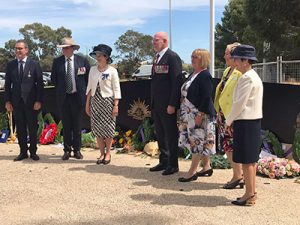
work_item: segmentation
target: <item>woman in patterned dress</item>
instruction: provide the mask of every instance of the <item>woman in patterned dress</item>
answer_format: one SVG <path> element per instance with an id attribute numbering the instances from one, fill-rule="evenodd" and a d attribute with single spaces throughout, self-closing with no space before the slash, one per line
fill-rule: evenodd
<path id="1" fill-rule="evenodd" d="M 226 183 L 223 187 L 225 189 L 233 189 L 237 186 L 240 186 L 242 189 L 244 185 L 243 181 L 242 169 L 242 165 L 238 163 L 233 162 L 232 158 L 233 146 L 233 140 L 232 133 L 226 132 L 225 127 L 225 120 L 231 110 L 233 99 L 233 95 L 235 87 L 241 74 L 236 68 L 234 61 L 231 57 L 231 53 L 237 45 L 241 45 L 238 43 L 228 44 L 225 51 L 224 58 L 226 62 L 227 67 L 224 72 L 220 82 L 216 88 L 214 104 L 217 114 L 218 143 L 219 149 L 223 149 L 227 155 L 227 159 L 230 163 L 233 170 L 233 175 L 230 181 Z"/>
<path id="2" fill-rule="evenodd" d="M 89 73 L 89 79 L 86 92 L 87 96 L 86 107 L 86 112 L 91 118 L 91 126 L 92 134 L 96 137 L 100 152 L 100 156 L 96 163 L 99 164 L 106 164 L 110 163 L 111 159 L 110 151 L 115 131 L 116 122 L 116 118 L 118 114 L 118 109 L 119 99 L 121 99 L 121 94 L 118 73 L 116 69 L 109 65 L 113 61 L 110 57 L 112 49 L 108 46 L 100 43 L 98 46 L 94 47 L 93 51 L 89 55 L 97 60 L 97 65 L 92 67 Z"/>
<path id="3" fill-rule="evenodd" d="M 203 49 L 195 49 L 192 54 L 192 64 L 194 71 L 183 85 L 181 89 L 182 99 L 181 97 L 179 132 L 180 130 L 179 139 L 179 147 L 188 148 L 192 153 L 192 162 L 189 170 L 185 176 L 178 179 L 179 182 L 187 182 L 196 180 L 198 176 L 212 176 L 213 171 L 210 165 L 210 156 L 215 153 L 215 112 L 212 99 L 213 93 L 213 87 L 212 78 L 207 68 L 210 63 L 210 55 L 208 51 Z M 203 167 L 200 172 L 196 172 L 201 158 Z"/>

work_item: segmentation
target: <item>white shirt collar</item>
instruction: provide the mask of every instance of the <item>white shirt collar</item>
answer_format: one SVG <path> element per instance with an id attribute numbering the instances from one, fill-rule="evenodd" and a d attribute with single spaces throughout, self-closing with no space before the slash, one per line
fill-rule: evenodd
<path id="1" fill-rule="evenodd" d="M 165 53 L 168 49 L 168 47 L 165 48 L 156 54 L 159 54 L 160 58 L 159 56 L 160 59 Z"/>
<path id="2" fill-rule="evenodd" d="M 65 58 L 66 62 L 68 58 L 70 58 L 72 62 L 73 60 L 74 62 L 74 54 L 70 57 L 66 57 L 65 55 Z"/>
<path id="3" fill-rule="evenodd" d="M 19 64 L 20 60 L 21 61 L 25 62 L 23 63 L 25 64 L 27 60 L 28 57 L 27 56 L 23 59 L 17 59 Z"/>

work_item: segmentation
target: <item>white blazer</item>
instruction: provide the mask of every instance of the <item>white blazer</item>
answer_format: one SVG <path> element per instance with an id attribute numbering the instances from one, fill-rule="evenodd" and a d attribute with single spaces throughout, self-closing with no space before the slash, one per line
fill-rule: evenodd
<path id="1" fill-rule="evenodd" d="M 100 72 L 97 68 L 97 66 L 92 66 L 90 70 L 89 75 L 88 83 L 86 91 L 86 96 L 91 90 L 91 96 L 94 96 L 99 82 L 100 88 L 101 96 L 105 98 L 106 97 L 114 97 L 114 99 L 121 99 L 121 92 L 119 78 L 117 70 L 113 67 L 108 65 L 108 69 L 103 72 Z"/>
<path id="2" fill-rule="evenodd" d="M 261 80 L 257 73 L 252 69 L 241 76 L 238 81 L 234 92 L 233 99 L 233 103 L 231 111 L 226 119 L 226 123 L 228 126 L 232 124 L 233 121 L 238 120 L 248 120 L 261 119 L 263 116 L 262 110 L 263 96 L 263 85 Z"/>

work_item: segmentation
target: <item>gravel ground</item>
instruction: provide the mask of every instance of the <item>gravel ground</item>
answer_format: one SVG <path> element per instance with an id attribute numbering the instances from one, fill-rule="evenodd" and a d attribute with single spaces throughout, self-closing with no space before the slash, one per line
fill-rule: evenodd
<path id="1" fill-rule="evenodd" d="M 37 162 L 27 159 L 20 162 L 13 162 L 13 158 L 19 153 L 17 144 L 0 144 L 0 225 L 7 225 L 70 225 L 143 224 L 170 224 L 174 225 L 191 224 L 211 225 L 220 224 L 252 224 L 289 224 L 300 224 L 300 185 L 295 183 L 295 179 L 272 180 L 265 178 L 257 177 L 258 200 L 256 205 L 252 207 L 240 207 L 231 205 L 230 201 L 243 194 L 243 190 L 239 189 L 231 190 L 224 190 L 220 187 L 231 177 L 231 170 L 214 170 L 213 176 L 200 178 L 196 182 L 180 183 L 176 180 L 189 168 L 189 162 L 180 161 L 180 172 L 170 176 L 162 176 L 160 172 L 149 172 L 148 168 L 156 164 L 158 159 L 124 154 L 112 154 L 112 162 L 108 165 L 96 165 L 95 161 L 99 154 L 96 150 L 87 149 L 83 150 L 84 160 L 76 160 L 72 158 L 68 161 L 61 161 L 62 149 L 54 145 L 46 146 L 40 146 L 38 150 L 41 160 Z"/>

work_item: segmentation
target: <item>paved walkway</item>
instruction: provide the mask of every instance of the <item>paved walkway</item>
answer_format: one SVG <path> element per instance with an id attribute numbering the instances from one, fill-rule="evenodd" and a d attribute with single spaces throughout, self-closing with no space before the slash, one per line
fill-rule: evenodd
<path id="1" fill-rule="evenodd" d="M 38 162 L 27 159 L 21 162 L 12 162 L 13 158 L 18 154 L 18 145 L 0 144 L 0 225 L 97 225 L 134 224 L 139 225 L 148 224 L 155 225 L 168 224 L 172 225 L 193 224 L 209 225 L 224 224 L 241 225 L 254 224 L 289 224 L 300 224 L 300 184 L 294 183 L 295 179 L 275 180 L 258 177 L 257 181 L 258 199 L 257 204 L 252 207 L 240 207 L 231 205 L 230 201 L 243 194 L 243 189 L 224 190 L 220 187 L 231 177 L 231 170 L 215 170 L 213 176 L 201 178 L 194 182 L 188 183 L 179 183 L 177 179 L 183 172 L 170 176 L 162 176 L 159 172 L 149 173 L 148 168 L 156 164 L 157 160 L 152 158 L 122 154 L 113 154 L 111 164 L 105 166 L 94 164 L 98 155 L 98 151 L 89 149 L 83 151 L 84 159 L 80 160 L 71 159 L 67 161 L 60 160 L 62 149 L 54 146 L 40 146 L 38 152 L 41 158 Z M 187 171 L 190 162 L 180 161 L 180 171 Z"/>

